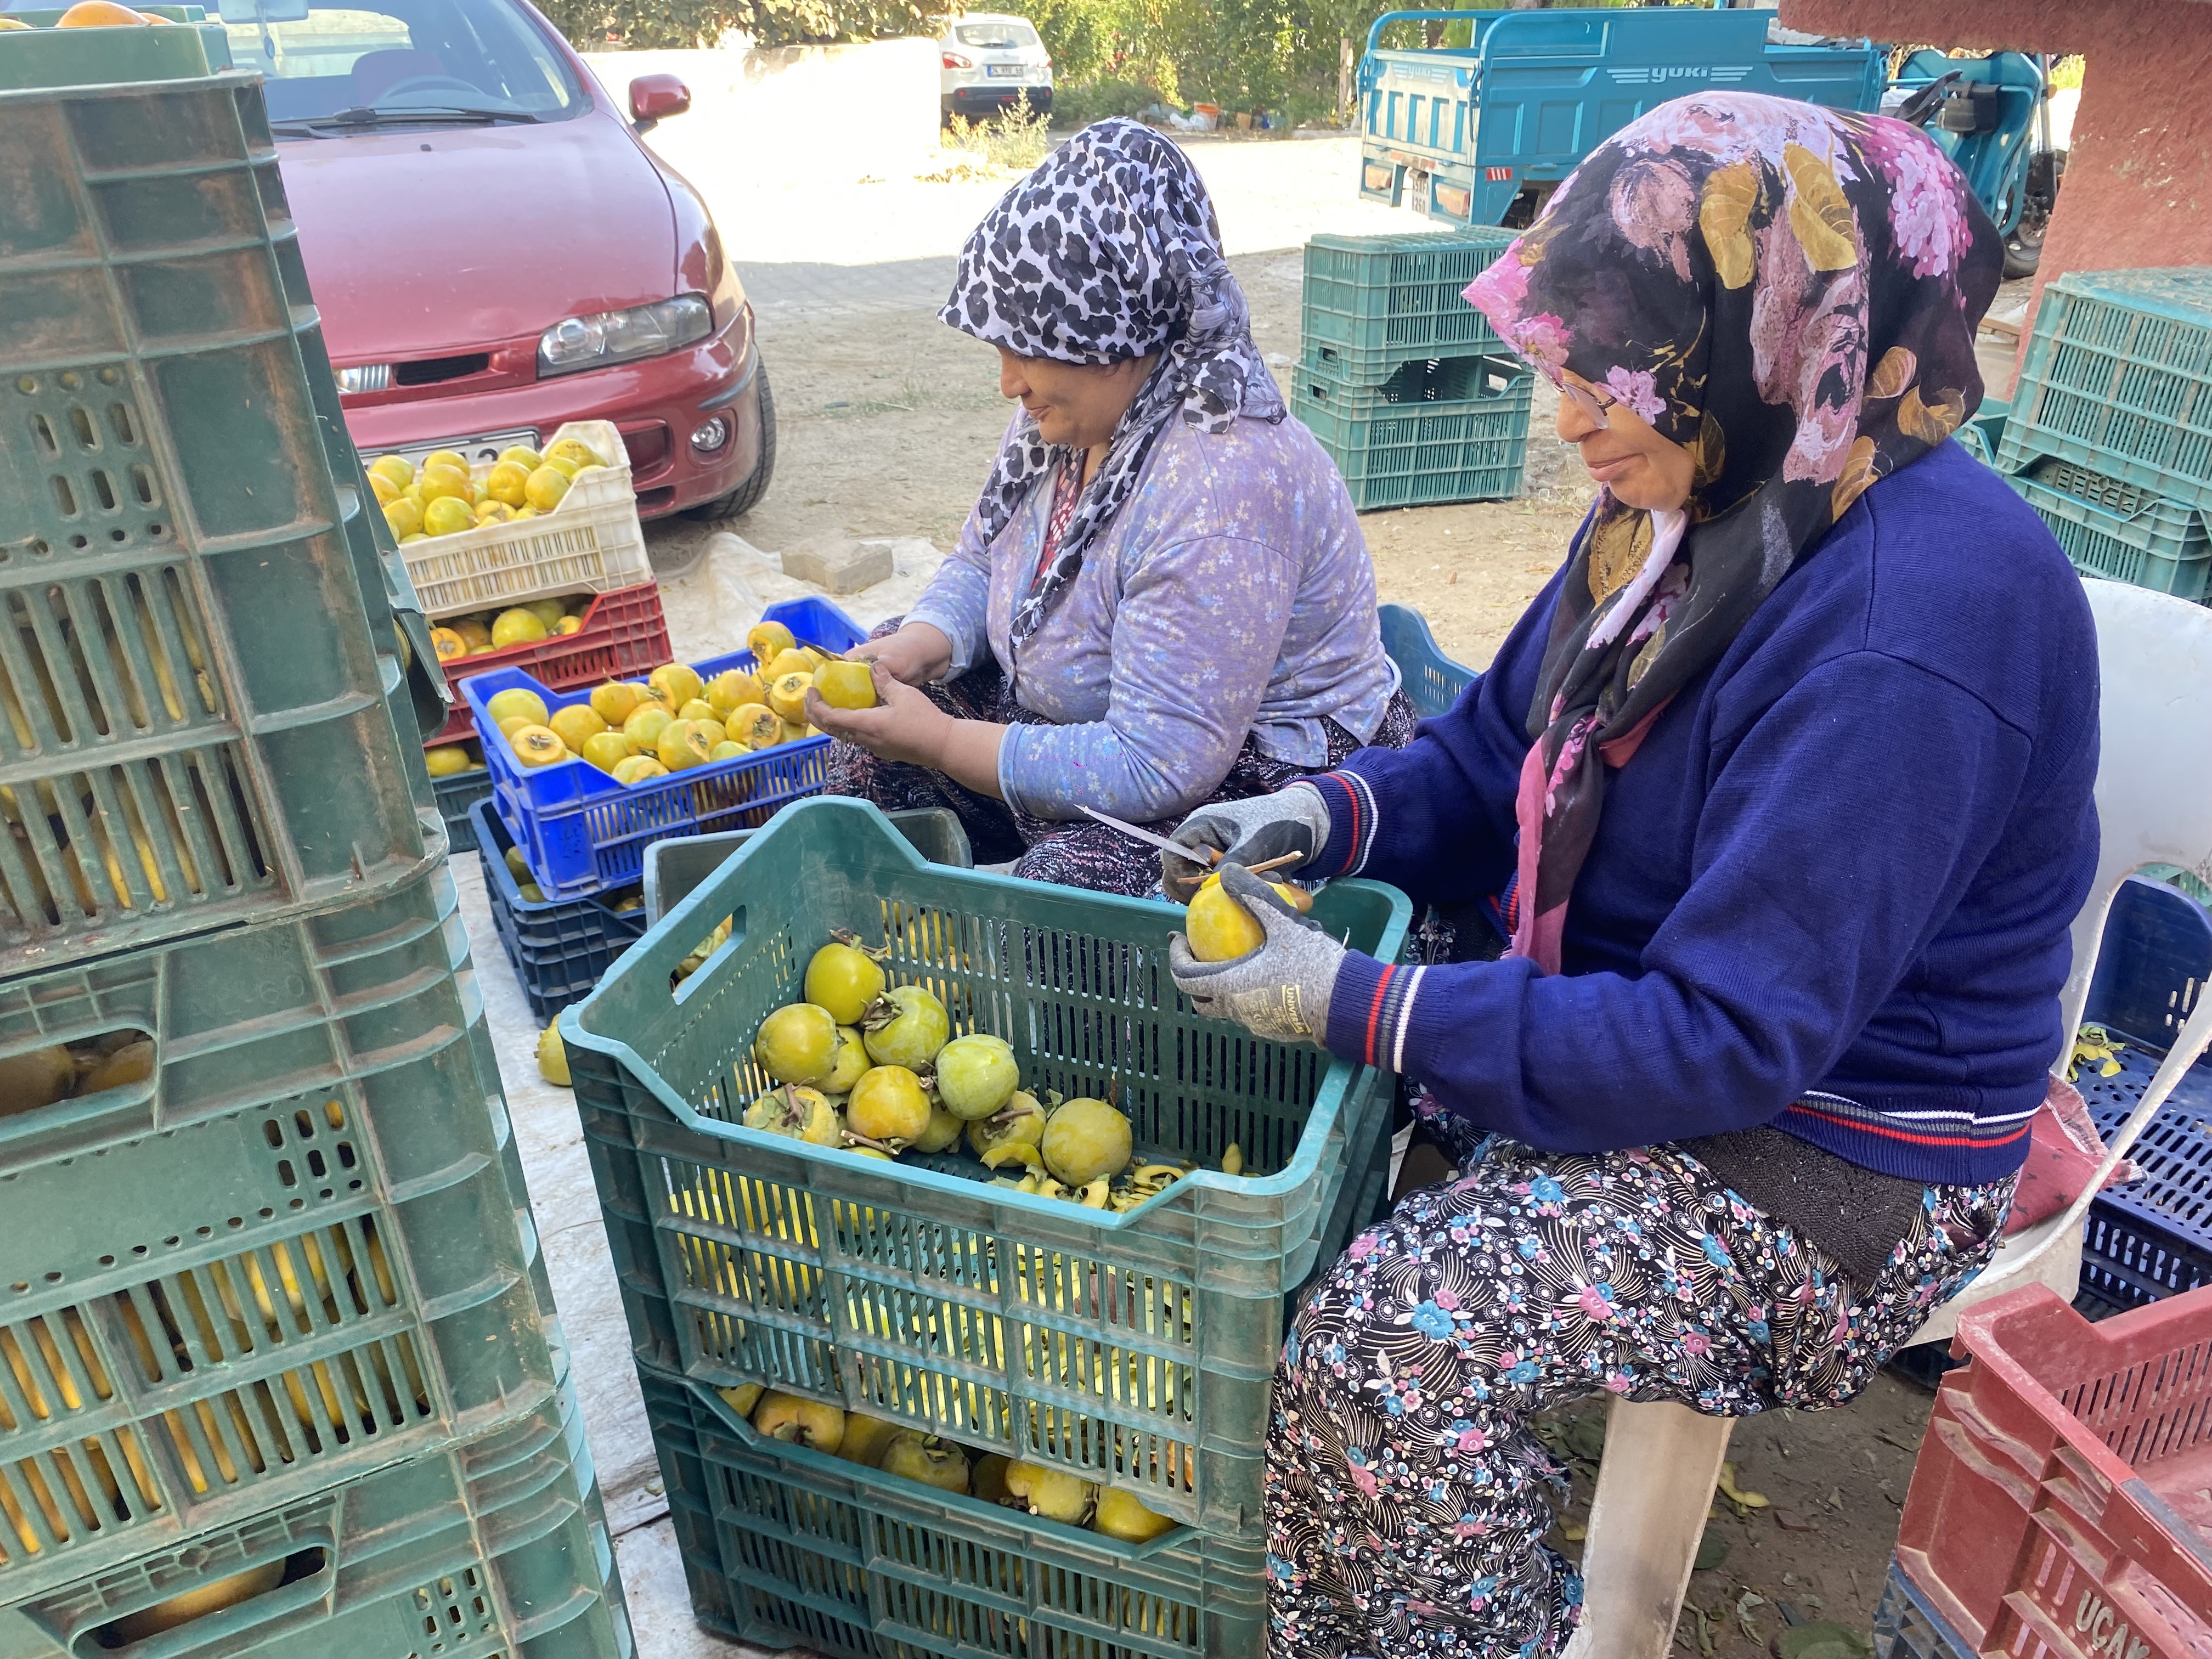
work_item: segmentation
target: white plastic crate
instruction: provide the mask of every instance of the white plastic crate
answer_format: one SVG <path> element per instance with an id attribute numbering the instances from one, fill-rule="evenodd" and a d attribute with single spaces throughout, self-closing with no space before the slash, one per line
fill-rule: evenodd
<path id="1" fill-rule="evenodd" d="M 546 446 L 574 438 L 610 459 L 610 465 L 582 473 L 553 512 L 530 520 L 487 525 L 399 549 L 426 615 L 434 618 L 520 604 L 532 599 L 588 591 L 600 593 L 653 581 L 623 439 L 611 422 L 568 422 L 555 431 Z"/>

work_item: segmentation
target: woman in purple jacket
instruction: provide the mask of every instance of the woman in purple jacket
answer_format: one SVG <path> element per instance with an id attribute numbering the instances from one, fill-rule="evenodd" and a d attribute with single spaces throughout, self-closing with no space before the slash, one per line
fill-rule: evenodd
<path id="1" fill-rule="evenodd" d="M 1363 744 L 1402 744 L 1414 721 L 1379 637 L 1372 568 L 1342 478 L 1308 432 L 1291 419 L 1252 340 L 1244 297 L 1224 263 L 1206 187 L 1176 146 L 1137 123 L 1116 118 L 1081 131 L 1006 196 L 968 242 L 944 320 L 998 349 L 1002 392 L 1022 404 L 957 547 L 913 611 L 852 653 L 876 661 L 879 708 L 844 712 L 811 700 L 810 718 L 834 738 L 829 787 L 890 807 L 950 806 L 962 817 L 979 862 L 1016 860 L 1022 876 L 1133 895 L 1152 888 L 1158 867 L 1144 845 L 1082 817 L 1085 805 L 1166 832 L 1194 805 L 1260 793 L 1340 762 Z"/>
<path id="2" fill-rule="evenodd" d="M 1407 968 L 1344 950 L 1237 870 L 1224 883 L 1261 915 L 1267 942 L 1243 958 L 1207 965 L 1174 947 L 1176 983 L 1205 1009 L 1405 1074 L 1456 1176 L 1407 1198 L 1322 1276 L 1285 1344 L 1268 1460 L 1271 1613 L 1279 1659 L 1552 1655 L 1579 1615 L 1580 1583 L 1542 1540 L 1553 1467 L 1527 1426 L 1531 1412 L 1603 1391 L 1725 1415 L 1840 1405 L 1992 1256 L 2055 1054 L 2069 925 L 2094 866 L 2098 689 L 2093 626 L 2078 581 L 2040 522 L 1996 476 L 1947 440 L 1981 399 L 1973 332 L 1999 279 L 1999 241 L 1952 167 L 1916 128 L 1760 96 L 1707 94 L 1654 110 L 1596 150 L 1468 296 L 1562 392 L 1559 428 L 1602 488 L 1567 562 L 1457 708 L 1399 752 L 1362 751 L 1337 771 L 1261 799 L 1200 809 L 1177 836 L 1244 864 L 1295 852 L 1305 877 L 1362 872 L 1467 915 L 1498 893 L 1504 958 Z M 1170 859 L 1170 891 L 1198 866 Z"/>

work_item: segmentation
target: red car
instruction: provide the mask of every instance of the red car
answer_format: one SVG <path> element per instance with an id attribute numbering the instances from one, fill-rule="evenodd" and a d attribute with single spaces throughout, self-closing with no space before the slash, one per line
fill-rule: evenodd
<path id="1" fill-rule="evenodd" d="M 605 418 L 623 434 L 641 514 L 730 517 L 757 504 L 773 474 L 775 418 L 749 302 L 701 197 L 639 141 L 656 121 L 689 108 L 689 92 L 674 76 L 645 76 L 629 84 L 629 111 L 617 110 L 575 53 L 526 0 L 223 0 L 222 14 L 236 62 L 262 72 L 281 167 L 352 434 L 365 456 L 449 447 L 486 457 L 516 441 L 537 446 L 567 420 Z"/>

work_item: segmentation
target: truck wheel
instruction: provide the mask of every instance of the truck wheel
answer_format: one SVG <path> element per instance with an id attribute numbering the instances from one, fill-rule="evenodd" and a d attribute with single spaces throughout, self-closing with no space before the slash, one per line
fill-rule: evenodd
<path id="1" fill-rule="evenodd" d="M 2046 229 L 2069 158 L 2064 151 L 2046 151 L 2035 154 L 2029 161 L 2021 212 L 2014 230 L 2005 238 L 2003 276 L 2014 280 L 2033 276 L 2038 269 Z"/>
<path id="2" fill-rule="evenodd" d="M 739 517 L 752 509 L 763 497 L 773 477 L 776 443 L 776 418 L 765 362 L 759 365 L 760 447 L 756 467 L 742 483 L 724 495 L 686 510 L 683 516 L 694 520 L 713 522 Z"/>

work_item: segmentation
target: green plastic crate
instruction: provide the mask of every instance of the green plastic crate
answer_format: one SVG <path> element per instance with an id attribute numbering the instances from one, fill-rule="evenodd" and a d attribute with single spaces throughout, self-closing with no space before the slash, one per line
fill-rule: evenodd
<path id="1" fill-rule="evenodd" d="M 1384 648 L 1400 669 L 1402 686 L 1417 714 L 1425 720 L 1448 714 L 1468 685 L 1479 677 L 1477 672 L 1446 658 L 1437 645 L 1425 617 L 1408 606 L 1386 604 L 1379 607 L 1380 629 Z"/>
<path id="2" fill-rule="evenodd" d="M 761 830 L 743 830 L 697 836 L 678 837 L 654 842 L 645 852 L 642 891 L 648 921 L 657 921 Z M 945 808 L 895 810 L 887 814 L 890 823 L 930 861 L 964 869 L 974 868 L 972 848 L 957 815 Z"/>
<path id="3" fill-rule="evenodd" d="M 2010 410 L 2009 400 L 1985 397 L 1973 415 L 1953 434 L 1963 448 L 1982 463 L 1995 469 Z"/>
<path id="4" fill-rule="evenodd" d="M 1486 318 L 1463 298 L 1462 291 L 1518 237 L 1519 232 L 1484 227 L 1451 232 L 1359 236 L 1322 234 L 1312 238 L 1304 247 L 1301 341 L 1305 359 L 1355 385 L 1378 385 L 1407 362 L 1472 354 L 1503 354 L 1504 347 Z"/>
<path id="5" fill-rule="evenodd" d="M 0 1120 L 0 1346 L 23 1361 L 23 1376 L 0 1366 L 0 1603 L 14 1601 L 513 1418 L 549 1394 L 556 1373 L 542 1322 L 551 1317 L 531 1222 L 450 879 L 442 865 L 382 899 L 70 969 L 0 987 L 0 1053 L 123 1030 L 152 1033 L 159 1063 L 149 1081 Z M 6 1514 L 26 1516 L 29 1544 Z"/>
<path id="6" fill-rule="evenodd" d="M 511 1423 L 457 1445 L 235 1522 L 0 1612 L 0 1659 L 87 1659 L 116 1646 L 157 1659 L 416 1659 L 473 1653 L 491 1659 L 629 1659 L 634 1650 L 607 1528 L 574 1400 L 566 1388 Z M 279 1580 L 270 1589 L 133 1644 L 118 1621 L 197 1587 L 258 1567 Z"/>
<path id="7" fill-rule="evenodd" d="M 1290 404 L 1335 463 L 1358 510 L 1508 498 L 1520 493 L 1525 461 L 1533 395 L 1533 374 L 1512 358 L 1477 356 L 1409 362 L 1378 386 L 1359 384 L 1308 362 L 1295 369 Z"/>
<path id="8" fill-rule="evenodd" d="M 221 22 L 206 21 L 203 6 L 134 5 L 135 11 L 192 27 L 102 29 L 96 34 L 80 29 L 53 29 L 67 8 L 3 8 L 0 13 L 29 24 L 37 31 L 9 42 L 11 51 L 0 63 L 0 93 L 76 86 L 195 79 L 233 66 L 227 36 Z"/>
<path id="9" fill-rule="evenodd" d="M 707 1387 L 643 1370 L 640 1376 L 676 1534 L 700 1623 L 720 1636 L 772 1649 L 797 1644 L 848 1659 L 928 1653 L 963 1659 L 977 1648 L 1018 1659 L 1079 1649 L 1198 1659 L 1259 1659 L 1265 1650 L 1265 1596 L 1256 1537 L 1227 1538 L 1187 1527 L 1139 1545 L 963 1498 L 763 1437 Z M 1316 1260 L 1316 1278 L 1386 1206 L 1391 1143 L 1376 1136 L 1363 1176 L 1343 1186 Z M 1285 1302 L 1285 1322 L 1314 1277 Z"/>
<path id="10" fill-rule="evenodd" d="M 0 975 L 372 892 L 405 878 L 426 848 L 414 769 L 387 700 L 405 678 L 351 448 L 331 427 L 337 408 L 255 76 L 227 70 L 185 75 L 170 57 L 199 55 L 219 28 L 19 32 L 8 43 L 19 81 L 35 58 L 60 84 L 0 93 L 0 170 L 19 187 L 0 229 L 0 799 L 12 829 L 0 838 Z"/>
<path id="11" fill-rule="evenodd" d="M 759 1435 L 703 1386 L 648 1375 L 641 1379 L 696 1615 L 703 1628 L 726 1639 L 772 1649 L 799 1646 L 836 1659 L 965 1659 L 985 1653 L 1016 1659 L 1092 1655 L 1134 1659 L 1261 1659 L 1267 1650 L 1264 1540 L 1234 1540 L 1183 1527 L 1140 1546 L 936 1489 Z"/>
<path id="12" fill-rule="evenodd" d="M 2212 267 L 2063 273 L 2043 289 L 1998 453 L 2000 471 L 2016 474 L 2043 457 L 2070 462 L 2186 507 L 2212 510 Z"/>
<path id="13" fill-rule="evenodd" d="M 952 1432 L 1125 1486 L 1160 1512 L 1226 1533 L 1257 1527 L 1270 1379 L 1281 1336 L 1282 1297 L 1311 1271 L 1342 1187 L 1388 1131 L 1389 1079 L 1307 1046 L 1267 1042 L 1189 1011 L 1167 978 L 1164 951 L 1178 908 L 929 864 L 868 803 L 826 797 L 793 805 L 678 905 L 559 1022 L 640 1364 L 720 1386 L 756 1380 Z M 988 1029 L 1013 1043 L 1027 1086 L 1100 1096 L 1118 1086 L 1140 1151 L 1206 1165 L 1141 1207 L 1119 1215 L 1000 1188 L 967 1156 L 880 1162 L 744 1129 L 735 1120 L 767 1084 L 749 1052 L 760 1018 L 797 995 L 806 959 L 836 925 L 891 943 L 891 978 L 938 988 L 958 1030 Z M 1314 918 L 1359 948 L 1394 960 L 1411 908 L 1394 889 L 1345 880 L 1318 895 Z M 672 995 L 671 970 L 723 917 L 736 916 L 732 939 Z M 1254 1173 L 1239 1179 L 1218 1171 L 1232 1142 Z"/>
<path id="14" fill-rule="evenodd" d="M 2043 471 L 2011 476 L 2006 479 L 2036 510 L 2076 568 L 2083 573 L 2198 601 L 2205 599 L 2212 570 L 2212 542 L 2201 514 L 2194 507 L 2156 498 L 2129 500 L 2126 486 L 2107 489 L 2110 481 L 2060 462 L 2040 464 L 2054 470 L 2047 478 Z"/>

